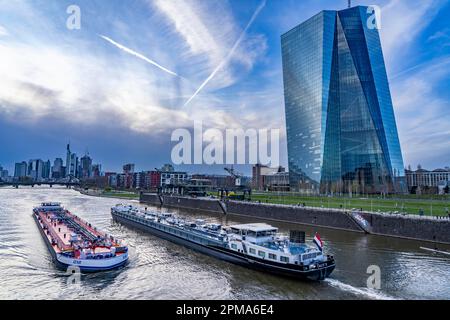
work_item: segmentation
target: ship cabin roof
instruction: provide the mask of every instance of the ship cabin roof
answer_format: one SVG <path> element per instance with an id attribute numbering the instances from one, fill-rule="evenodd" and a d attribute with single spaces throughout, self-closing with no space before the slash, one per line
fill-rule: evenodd
<path id="1" fill-rule="evenodd" d="M 279 230 L 276 228 L 270 225 L 263 223 L 253 223 L 251 224 L 243 224 L 230 226 L 231 231 L 234 233 L 250 234 L 265 235 L 275 233 Z"/>

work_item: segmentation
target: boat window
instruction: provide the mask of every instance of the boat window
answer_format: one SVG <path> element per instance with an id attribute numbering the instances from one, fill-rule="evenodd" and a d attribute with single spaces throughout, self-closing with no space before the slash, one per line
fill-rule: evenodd
<path id="1" fill-rule="evenodd" d="M 249 230 L 247 233 L 248 236 L 251 237 L 256 237 L 256 232 L 252 231 Z"/>
<path id="2" fill-rule="evenodd" d="M 232 228 L 231 227 L 231 232 L 234 234 L 240 234 L 240 231 L 238 229 Z"/>
<path id="3" fill-rule="evenodd" d="M 289 257 L 281 256 L 280 255 L 280 259 L 283 263 L 284 262 L 288 263 L 289 261 Z"/>
<path id="4" fill-rule="evenodd" d="M 269 253 L 269 259 L 276 260 L 277 258 L 277 256 L 275 254 Z"/>
<path id="5" fill-rule="evenodd" d="M 274 235 L 276 232 L 271 230 L 269 231 L 261 231 L 257 232 L 257 237 L 266 237 Z"/>
<path id="6" fill-rule="evenodd" d="M 264 251 L 258 251 L 258 254 L 259 256 L 264 258 L 266 254 Z"/>
<path id="7" fill-rule="evenodd" d="M 256 250 L 253 248 L 249 248 L 249 252 L 252 254 L 256 254 Z"/>
<path id="8" fill-rule="evenodd" d="M 237 245 L 235 244 L 231 244 L 232 249 L 236 249 L 235 250 L 237 249 Z"/>

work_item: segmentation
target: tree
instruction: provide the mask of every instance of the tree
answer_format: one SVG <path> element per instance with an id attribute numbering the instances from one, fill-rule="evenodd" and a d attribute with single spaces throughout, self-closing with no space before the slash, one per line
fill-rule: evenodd
<path id="1" fill-rule="evenodd" d="M 450 192 L 450 188 L 448 184 L 444 189 L 444 193 L 447 194 L 449 194 Z"/>

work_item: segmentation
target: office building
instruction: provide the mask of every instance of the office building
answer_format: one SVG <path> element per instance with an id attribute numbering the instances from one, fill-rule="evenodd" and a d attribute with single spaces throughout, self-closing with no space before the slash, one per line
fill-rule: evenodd
<path id="1" fill-rule="evenodd" d="M 420 166 L 415 170 L 406 170 L 406 177 L 408 189 L 409 192 L 415 194 L 439 194 L 448 193 L 448 187 L 450 187 L 450 168 L 448 167 L 441 169 L 436 169 L 431 171 L 424 169 Z"/>
<path id="2" fill-rule="evenodd" d="M 29 177 L 34 181 L 40 181 L 43 179 L 44 167 L 44 161 L 40 159 L 32 159 L 34 160 L 29 160 L 28 165 L 27 176 Z"/>
<path id="3" fill-rule="evenodd" d="M 54 179 L 60 179 L 64 177 L 65 176 L 64 172 L 63 161 L 61 158 L 57 158 L 54 160 L 54 164 L 53 164 L 51 177 Z"/>
<path id="4" fill-rule="evenodd" d="M 80 160 L 80 172 L 79 177 L 82 179 L 86 179 L 92 177 L 92 158 L 88 155 L 84 155 Z"/>
<path id="5" fill-rule="evenodd" d="M 252 169 L 252 188 L 257 190 L 278 191 L 289 191 L 289 173 L 287 173 L 284 167 L 277 167 L 273 168 L 259 164 L 255 164 Z"/>
<path id="6" fill-rule="evenodd" d="M 16 181 L 24 178 L 27 176 L 27 169 L 28 167 L 27 162 L 23 161 L 24 162 L 15 163 L 14 177 Z"/>
<path id="7" fill-rule="evenodd" d="M 290 187 L 295 190 L 313 190 L 317 193 L 402 193 L 406 191 L 405 173 L 383 54 L 378 29 L 366 22 L 371 18 L 366 6 L 358 6 L 340 11 L 323 11 L 288 32 L 282 36 L 282 53 Z"/>

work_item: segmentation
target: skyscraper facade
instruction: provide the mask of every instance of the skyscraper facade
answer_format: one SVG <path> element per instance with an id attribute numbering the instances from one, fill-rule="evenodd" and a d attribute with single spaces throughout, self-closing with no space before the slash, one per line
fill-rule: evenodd
<path id="1" fill-rule="evenodd" d="M 70 144 L 68 144 L 66 150 L 66 176 L 72 178 L 77 177 L 80 172 L 79 164 L 79 160 L 76 154 L 71 152 L 70 148 Z"/>
<path id="2" fill-rule="evenodd" d="M 359 6 L 340 11 L 323 11 L 288 32 L 282 36 L 282 46 L 285 104 L 289 167 L 291 189 L 308 189 L 323 193 L 388 193 L 405 192 L 405 173 L 381 44 L 378 30 L 375 25 L 370 23 L 374 20 L 373 12 L 367 7 Z"/>
<path id="3" fill-rule="evenodd" d="M 56 158 L 54 161 L 54 162 L 51 172 L 52 170 L 52 175 L 51 173 L 52 178 L 56 179 L 60 179 L 64 177 L 64 173 L 63 160 L 60 158 Z"/>
<path id="4" fill-rule="evenodd" d="M 18 180 L 27 176 L 28 169 L 28 165 L 27 162 L 23 161 L 24 162 L 16 163 L 15 164 L 14 179 L 15 177 L 17 181 Z"/>
<path id="5" fill-rule="evenodd" d="M 47 162 L 43 162 L 42 177 L 42 178 L 47 179 L 49 179 L 51 175 L 51 164 L 50 160 L 45 161 Z"/>
<path id="6" fill-rule="evenodd" d="M 92 175 L 92 158 L 88 156 L 90 155 L 85 155 L 80 159 L 81 165 L 80 178 L 90 178 Z"/>
<path id="7" fill-rule="evenodd" d="M 44 167 L 44 161 L 40 159 L 32 159 L 34 160 L 29 160 L 28 165 L 28 176 L 35 181 L 40 181 L 43 179 Z"/>

